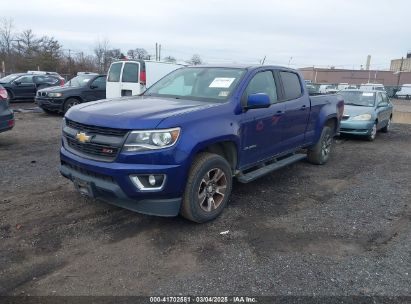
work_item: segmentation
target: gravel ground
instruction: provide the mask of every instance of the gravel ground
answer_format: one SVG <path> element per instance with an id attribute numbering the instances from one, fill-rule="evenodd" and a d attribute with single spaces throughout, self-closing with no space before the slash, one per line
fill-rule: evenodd
<path id="1" fill-rule="evenodd" d="M 61 117 L 37 113 L 16 113 L 16 126 L 13 131 L 0 134 L 0 294 L 17 295 L 231 295 L 356 295 L 411 296 L 411 190 L 411 125 L 394 124 L 390 134 L 378 134 L 376 141 L 372 143 L 354 138 L 338 138 L 328 165 L 314 166 L 302 161 L 246 185 L 235 183 L 229 205 L 220 218 L 210 223 L 197 225 L 180 218 L 164 218 L 141 215 L 80 196 L 71 184 L 58 174 Z M 17 109 L 28 104 L 15 104 Z"/>

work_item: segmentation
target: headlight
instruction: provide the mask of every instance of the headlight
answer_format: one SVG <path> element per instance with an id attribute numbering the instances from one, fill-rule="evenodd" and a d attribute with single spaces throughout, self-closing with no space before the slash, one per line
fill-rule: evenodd
<path id="1" fill-rule="evenodd" d="M 48 96 L 51 97 L 60 97 L 64 94 L 60 93 L 48 93 Z"/>
<path id="2" fill-rule="evenodd" d="M 372 117 L 371 114 L 363 114 L 355 116 L 351 119 L 354 120 L 363 120 L 363 121 L 367 120 L 371 120 Z"/>
<path id="3" fill-rule="evenodd" d="M 152 150 L 166 148 L 173 146 L 176 142 L 180 134 L 180 128 L 172 128 L 174 129 L 158 130 L 152 130 L 132 131 L 129 135 L 124 145 L 123 150 L 127 152 L 140 151 Z"/>

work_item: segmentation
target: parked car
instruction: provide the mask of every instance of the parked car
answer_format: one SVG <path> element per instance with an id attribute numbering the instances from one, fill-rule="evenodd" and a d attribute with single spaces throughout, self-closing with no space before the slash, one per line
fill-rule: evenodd
<path id="1" fill-rule="evenodd" d="M 337 92 L 338 90 L 337 85 L 333 84 L 320 84 L 319 88 L 318 90 L 320 94 L 332 94 Z"/>
<path id="2" fill-rule="evenodd" d="M 361 84 L 359 89 L 363 91 L 372 91 L 376 90 L 377 91 L 381 91 L 385 92 L 385 88 L 383 84 L 365 83 L 367 84 Z"/>
<path id="3" fill-rule="evenodd" d="M 69 81 L 62 87 L 53 87 L 39 90 L 35 98 L 35 103 L 47 113 L 54 112 L 64 113 L 73 106 L 81 103 L 104 99 L 106 98 L 106 75 L 102 75 L 94 73 L 79 73 L 78 75 Z"/>
<path id="4" fill-rule="evenodd" d="M 232 188 L 233 177 L 242 183 L 248 183 L 272 171 L 305 158 L 314 164 L 325 164 L 329 158 L 334 136 L 338 132 L 344 106 L 341 95 L 323 95 L 309 97 L 303 79 L 297 71 L 286 68 L 260 65 L 256 66 L 198 66 L 179 69 L 167 75 L 139 96 L 101 101 L 74 106 L 66 113 L 62 128 L 61 174 L 72 181 L 79 192 L 131 210 L 153 215 L 170 216 L 181 215 L 195 222 L 205 222 L 218 216 L 226 205 Z M 300 152 L 302 148 L 307 148 L 307 154 Z"/>
<path id="5" fill-rule="evenodd" d="M 34 99 L 37 91 L 44 88 L 54 86 L 64 85 L 64 80 L 61 76 L 56 73 L 52 72 L 40 72 L 30 71 L 27 73 L 23 73 L 11 74 L 7 76 L 0 79 L 0 84 L 7 90 L 10 101 L 21 99 Z"/>
<path id="6" fill-rule="evenodd" d="M 400 90 L 395 93 L 395 97 L 398 98 L 403 98 L 407 100 L 409 100 L 411 97 L 411 84 L 403 84 L 400 89 Z"/>
<path id="7" fill-rule="evenodd" d="M 13 128 L 15 123 L 13 111 L 9 108 L 8 95 L 6 89 L 4 88 L 0 85 L 0 132 L 3 132 L 9 130 Z"/>
<path id="8" fill-rule="evenodd" d="M 390 127 L 393 113 L 393 107 L 386 93 L 378 90 L 345 90 L 340 92 L 345 102 L 345 108 L 343 117 L 341 124 L 340 133 L 345 134 L 350 134 L 363 136 L 372 142 L 376 137 L 377 131 L 388 132 Z"/>
<path id="9" fill-rule="evenodd" d="M 118 61 L 112 63 L 109 69 L 107 80 L 107 87 L 106 92 L 107 98 L 110 98 L 126 96 L 139 95 L 147 88 L 169 73 L 179 68 L 183 67 L 183 65 L 174 63 L 145 60 L 132 60 L 128 61 Z"/>

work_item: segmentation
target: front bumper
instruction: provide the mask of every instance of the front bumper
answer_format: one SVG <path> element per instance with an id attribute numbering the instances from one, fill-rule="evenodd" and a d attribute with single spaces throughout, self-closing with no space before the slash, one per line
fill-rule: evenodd
<path id="1" fill-rule="evenodd" d="M 364 135 L 369 135 L 371 132 L 374 122 L 372 121 L 360 121 L 346 120 L 342 120 L 340 126 L 340 133 L 343 134 Z"/>
<path id="2" fill-rule="evenodd" d="M 57 111 L 62 112 L 63 110 L 64 102 L 64 98 L 50 98 L 40 97 L 36 97 L 35 99 L 35 103 L 41 108 L 53 111 Z"/>
<path id="3" fill-rule="evenodd" d="M 155 165 L 100 162 L 82 158 L 68 151 L 63 146 L 61 149 L 61 164 L 60 171 L 63 176 L 73 181 L 77 189 L 80 190 L 78 184 L 85 184 L 87 189 L 87 195 L 114 205 L 119 206 L 134 211 L 146 214 L 162 216 L 177 216 L 180 209 L 182 192 L 185 186 L 182 182 L 185 180 L 185 171 L 181 165 Z M 161 191 L 141 191 L 132 183 L 129 177 L 130 174 L 163 174 L 167 175 L 166 183 Z"/>
<path id="4" fill-rule="evenodd" d="M 1 114 L 0 117 L 0 132 L 8 131 L 9 130 L 13 128 L 15 124 L 14 115 L 12 111 L 11 110 L 7 110 L 6 112 Z"/>

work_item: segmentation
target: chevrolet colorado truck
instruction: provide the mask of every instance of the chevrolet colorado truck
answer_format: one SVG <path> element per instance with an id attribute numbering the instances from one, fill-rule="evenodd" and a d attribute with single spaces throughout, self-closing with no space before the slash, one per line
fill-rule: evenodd
<path id="1" fill-rule="evenodd" d="M 272 171 L 305 158 L 311 163 L 321 165 L 329 159 L 334 135 L 338 133 L 344 105 L 341 95 L 326 95 L 310 97 L 300 74 L 296 70 L 273 66 L 195 66 L 178 69 L 164 77 L 139 96 L 103 100 L 74 106 L 66 114 L 62 124 L 61 174 L 72 181 L 79 192 L 124 208 L 146 214 L 164 216 L 182 216 L 195 222 L 205 222 L 216 218 L 227 204 L 232 188 L 234 178 L 243 183 L 248 183 Z"/>

